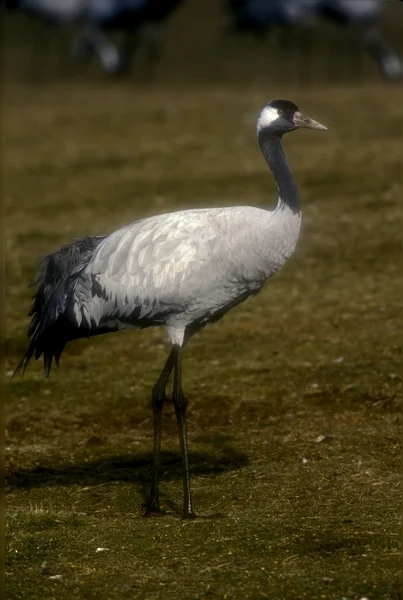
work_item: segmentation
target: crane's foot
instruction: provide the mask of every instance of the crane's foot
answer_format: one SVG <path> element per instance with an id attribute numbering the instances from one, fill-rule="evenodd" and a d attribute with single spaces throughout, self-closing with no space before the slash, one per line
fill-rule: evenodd
<path id="1" fill-rule="evenodd" d="M 165 514 L 165 513 L 160 507 L 158 500 L 153 498 L 149 498 L 145 504 L 144 506 L 145 510 L 145 515 L 143 516 L 149 517 L 161 515 Z"/>
<path id="2" fill-rule="evenodd" d="M 194 512 L 193 510 L 187 510 L 185 509 L 182 516 L 183 520 L 192 520 L 198 518 L 198 517 Z"/>
<path id="3" fill-rule="evenodd" d="M 193 512 L 184 512 L 182 518 L 185 521 L 189 521 L 193 519 L 197 519 L 198 518 L 196 514 L 192 511 Z"/>

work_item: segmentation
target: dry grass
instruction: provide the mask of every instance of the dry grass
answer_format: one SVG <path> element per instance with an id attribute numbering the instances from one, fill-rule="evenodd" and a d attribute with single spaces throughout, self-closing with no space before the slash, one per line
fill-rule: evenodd
<path id="1" fill-rule="evenodd" d="M 167 353 L 164 331 L 151 330 L 70 344 L 62 358 L 61 368 L 45 381 L 40 364 L 31 365 L 25 377 L 7 385 L 8 556 L 7 565 L 8 598 L 259 599 L 400 598 L 398 560 L 401 364 L 400 238 L 401 234 L 401 90 L 374 84 L 297 90 L 282 85 L 253 87 L 226 85 L 133 87 L 129 84 L 48 84 L 40 90 L 15 84 L 9 86 L 5 137 L 7 238 L 6 374 L 13 369 L 24 347 L 30 291 L 25 287 L 35 270 L 37 257 L 80 235 L 105 233 L 142 216 L 190 207 L 240 204 L 273 205 L 276 190 L 257 147 L 253 129 L 256 112 L 269 96 L 291 97 L 307 113 L 329 125 L 328 135 L 301 132 L 285 140 L 303 200 L 303 229 L 296 255 L 261 293 L 194 338 L 186 353 L 183 381 L 190 400 L 189 421 L 192 475 L 196 510 L 203 517 L 189 524 L 180 521 L 182 493 L 174 413 L 169 405 L 164 416 L 162 503 L 168 514 L 160 519 L 144 519 L 141 506 L 149 485 L 152 430 L 149 392 Z"/>

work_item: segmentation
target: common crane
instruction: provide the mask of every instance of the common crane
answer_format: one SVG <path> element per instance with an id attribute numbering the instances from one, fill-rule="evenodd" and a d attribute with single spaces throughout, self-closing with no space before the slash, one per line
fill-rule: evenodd
<path id="1" fill-rule="evenodd" d="M 257 122 L 257 136 L 263 154 L 274 176 L 279 194 L 277 206 L 273 211 L 247 206 L 189 210 L 156 216 L 132 223 L 105 237 L 87 237 L 65 246 L 44 258 L 35 280 L 38 287 L 30 314 L 32 318 L 28 331 L 29 345 L 16 370 L 24 372 L 32 356 L 38 359 L 43 353 L 45 374 L 49 376 L 54 357 L 57 365 L 64 347 L 68 341 L 132 327 L 142 328 L 166 324 L 172 348 L 165 365 L 152 391 L 152 403 L 154 419 L 154 442 L 151 487 L 146 509 L 149 514 L 160 511 L 158 486 L 161 437 L 161 418 L 168 380 L 173 370 L 173 390 L 172 399 L 176 413 L 182 457 L 184 495 L 183 518 L 195 518 L 191 494 L 186 426 L 187 399 L 182 389 L 181 350 L 194 333 L 210 322 L 218 320 L 230 309 L 258 292 L 266 281 L 283 266 L 294 251 L 299 236 L 301 215 L 298 192 L 283 149 L 282 135 L 303 127 L 318 130 L 327 130 L 325 126 L 301 113 L 294 103 L 284 100 L 276 100 L 264 105 Z"/>

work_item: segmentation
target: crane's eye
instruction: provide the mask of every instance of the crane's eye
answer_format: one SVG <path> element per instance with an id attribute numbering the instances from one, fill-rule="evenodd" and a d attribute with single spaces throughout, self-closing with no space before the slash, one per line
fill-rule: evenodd
<path id="1" fill-rule="evenodd" d="M 283 116 L 284 115 L 284 111 L 282 109 L 278 109 L 277 113 L 278 113 L 279 116 Z"/>

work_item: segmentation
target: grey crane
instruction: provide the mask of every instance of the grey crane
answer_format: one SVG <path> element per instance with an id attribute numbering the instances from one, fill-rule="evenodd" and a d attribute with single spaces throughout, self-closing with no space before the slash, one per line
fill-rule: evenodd
<path id="1" fill-rule="evenodd" d="M 16 370 L 24 372 L 34 352 L 37 360 L 43 353 L 45 374 L 49 376 L 53 359 L 58 363 L 64 347 L 68 341 L 132 327 L 142 328 L 166 324 L 172 348 L 165 365 L 152 391 L 152 404 L 154 419 L 154 443 L 150 494 L 145 508 L 148 514 L 160 512 L 158 483 L 161 439 L 161 418 L 169 377 L 174 371 L 172 399 L 177 418 L 182 460 L 184 496 L 183 518 L 195 518 L 190 486 L 186 424 L 187 399 L 182 389 L 181 350 L 193 334 L 208 323 L 219 319 L 229 310 L 260 290 L 266 280 L 281 268 L 294 251 L 299 235 L 301 214 L 298 192 L 283 149 L 282 135 L 302 127 L 326 131 L 325 126 L 302 114 L 291 101 L 276 100 L 264 105 L 257 122 L 257 136 L 263 154 L 276 180 L 279 197 L 275 210 L 265 210 L 249 206 L 190 210 L 156 216 L 132 223 L 105 237 L 87 237 L 65 246 L 44 258 L 34 282 L 38 286 L 30 314 L 32 320 L 28 329 L 29 345 Z"/>

